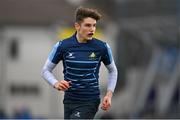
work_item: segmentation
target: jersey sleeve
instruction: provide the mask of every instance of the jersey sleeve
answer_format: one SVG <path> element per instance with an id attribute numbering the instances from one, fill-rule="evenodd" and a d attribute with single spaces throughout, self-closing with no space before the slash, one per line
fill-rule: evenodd
<path id="1" fill-rule="evenodd" d="M 55 77 L 52 72 L 53 70 L 56 66 L 57 65 L 51 62 L 47 59 L 45 63 L 41 72 L 41 74 L 44 79 L 45 80 L 50 84 L 53 86 L 54 86 L 57 81 L 58 83 L 58 81 Z"/>
<path id="2" fill-rule="evenodd" d="M 62 60 L 63 56 L 62 51 L 62 41 L 60 41 L 56 43 L 53 47 L 53 48 L 50 53 L 48 58 L 50 62 L 55 63 L 53 64 L 58 64 L 59 61 Z"/>
<path id="3" fill-rule="evenodd" d="M 106 65 L 108 65 L 112 63 L 113 59 L 112 52 L 110 47 L 106 42 L 105 45 L 105 49 L 103 51 L 102 62 Z"/>

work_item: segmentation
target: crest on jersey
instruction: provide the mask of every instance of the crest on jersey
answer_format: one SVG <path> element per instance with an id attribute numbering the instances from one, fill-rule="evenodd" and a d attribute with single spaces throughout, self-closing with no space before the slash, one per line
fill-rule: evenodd
<path id="1" fill-rule="evenodd" d="M 92 60 L 96 58 L 96 55 L 93 51 L 89 56 L 90 60 L 91 58 Z"/>

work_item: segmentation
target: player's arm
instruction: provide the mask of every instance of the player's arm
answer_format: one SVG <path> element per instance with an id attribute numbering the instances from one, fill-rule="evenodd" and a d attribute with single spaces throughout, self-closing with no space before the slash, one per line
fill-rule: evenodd
<path id="1" fill-rule="evenodd" d="M 102 107 L 100 107 L 104 110 L 108 110 L 109 109 L 111 105 L 111 101 L 113 94 L 117 81 L 117 73 L 118 75 L 117 69 L 115 65 L 114 60 L 110 65 L 106 65 L 106 67 L 108 70 L 108 79 L 107 92 L 104 98 L 102 103 Z"/>
<path id="2" fill-rule="evenodd" d="M 62 90 L 64 91 L 68 89 L 69 87 L 69 82 L 68 82 L 64 80 L 62 80 L 58 81 L 55 77 L 52 72 L 53 70 L 61 59 L 61 54 L 63 54 L 59 52 L 61 52 L 59 42 L 53 47 L 53 49 L 50 54 L 43 67 L 41 74 L 44 79 L 51 85 L 58 90 Z"/>
<path id="3" fill-rule="evenodd" d="M 107 110 L 109 109 L 111 105 L 111 101 L 113 94 L 117 81 L 117 76 L 118 74 L 116 66 L 114 62 L 114 61 L 111 50 L 108 44 L 106 44 L 106 48 L 105 52 L 106 50 L 104 57 L 103 56 L 103 61 L 108 71 L 108 79 L 107 92 L 102 102 L 101 107 L 103 110 Z"/>
<path id="4" fill-rule="evenodd" d="M 47 59 L 45 65 L 43 66 L 42 73 L 42 77 L 50 84 L 55 88 L 58 90 L 60 90 L 64 91 L 68 89 L 69 87 L 69 82 L 68 82 L 64 80 L 62 80 L 58 81 L 55 77 L 52 72 L 56 65 L 57 64 L 52 63 L 49 59 Z"/>

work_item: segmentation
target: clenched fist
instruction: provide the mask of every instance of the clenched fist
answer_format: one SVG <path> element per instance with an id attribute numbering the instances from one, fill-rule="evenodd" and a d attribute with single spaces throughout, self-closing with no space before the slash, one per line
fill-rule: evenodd
<path id="1" fill-rule="evenodd" d="M 54 88 L 58 89 L 56 90 L 66 91 L 70 86 L 71 81 L 61 80 L 57 82 L 56 82 L 54 86 Z"/>
<path id="2" fill-rule="evenodd" d="M 110 91 L 108 91 L 101 104 L 101 109 L 103 109 L 105 111 L 109 110 L 109 109 L 111 106 L 112 92 Z"/>

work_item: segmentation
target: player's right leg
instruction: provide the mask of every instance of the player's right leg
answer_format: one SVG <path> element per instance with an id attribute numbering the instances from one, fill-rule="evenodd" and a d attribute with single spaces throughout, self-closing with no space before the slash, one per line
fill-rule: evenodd
<path id="1" fill-rule="evenodd" d="M 70 119 L 70 117 L 72 113 L 72 107 L 74 107 L 70 104 L 64 104 L 64 119 Z"/>

